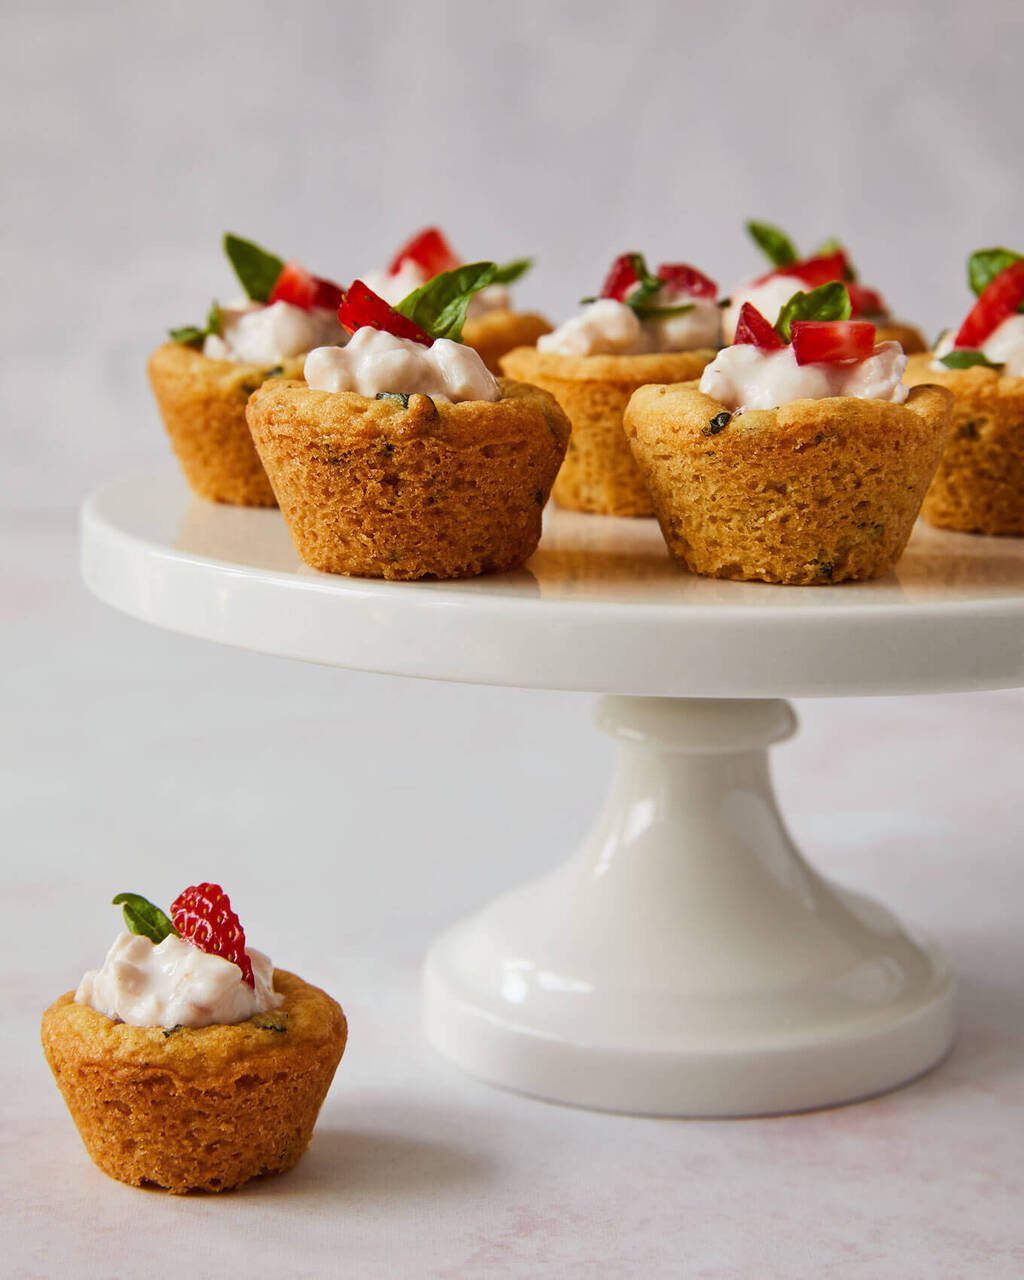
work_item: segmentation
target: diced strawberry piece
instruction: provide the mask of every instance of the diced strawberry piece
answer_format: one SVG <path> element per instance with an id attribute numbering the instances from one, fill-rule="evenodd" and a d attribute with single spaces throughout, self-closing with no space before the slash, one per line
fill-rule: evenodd
<path id="1" fill-rule="evenodd" d="M 658 278 L 675 291 L 693 297 L 712 300 L 717 297 L 718 287 L 715 282 L 695 268 L 687 264 L 661 264 L 658 269 Z"/>
<path id="2" fill-rule="evenodd" d="M 231 907 L 228 897 L 219 885 L 205 882 L 185 889 L 172 903 L 170 911 L 172 921 L 181 937 L 205 953 L 217 955 L 237 965 L 242 971 L 242 979 L 254 989 L 255 983 L 251 962 L 247 953 L 245 933 L 237 916 Z"/>
<path id="3" fill-rule="evenodd" d="M 360 280 L 356 280 L 345 293 L 338 309 L 338 320 L 351 334 L 363 327 L 369 327 L 392 334 L 397 337 L 412 340 L 429 347 L 433 344 L 434 339 L 416 324 L 395 310 Z"/>
<path id="4" fill-rule="evenodd" d="M 317 308 L 334 309 L 339 305 L 343 296 L 343 289 L 325 278 L 315 277 L 296 261 L 289 261 L 284 266 L 268 298 L 268 303 L 284 302 L 306 310 Z"/>
<path id="5" fill-rule="evenodd" d="M 397 274 L 404 262 L 411 259 L 424 272 L 429 280 L 441 273 L 455 268 L 460 265 L 460 260 L 451 248 L 446 238 L 439 228 L 429 227 L 419 232 L 399 250 L 390 264 L 389 275 Z"/>
<path id="6" fill-rule="evenodd" d="M 878 291 L 861 285 L 855 281 L 846 281 L 851 304 L 851 313 L 853 317 L 886 315 L 887 310 L 884 300 Z"/>
<path id="7" fill-rule="evenodd" d="M 799 365 L 814 363 L 833 363 L 863 360 L 873 354 L 875 342 L 875 325 L 865 321 L 794 321 L 791 326 L 792 342 L 795 358 Z"/>
<path id="8" fill-rule="evenodd" d="M 740 310 L 733 341 L 734 345 L 751 344 L 763 350 L 782 349 L 786 344 L 770 323 L 759 310 L 747 301 Z"/>
<path id="9" fill-rule="evenodd" d="M 1020 260 L 1007 267 L 993 278 L 981 294 L 964 321 L 956 337 L 955 348 L 980 349 L 998 326 L 1017 312 L 1024 300 L 1024 260 Z"/>
<path id="10" fill-rule="evenodd" d="M 833 281 L 846 279 L 849 263 L 843 251 L 838 250 L 833 253 L 822 255 L 791 263 L 776 269 L 760 278 L 759 282 L 780 276 L 791 276 L 799 279 L 811 289 Z"/>
<path id="11" fill-rule="evenodd" d="M 623 301 L 639 282 L 634 261 L 637 255 L 633 253 L 625 253 L 618 256 L 612 264 L 606 277 L 600 293 L 601 297 Z"/>
<path id="12" fill-rule="evenodd" d="M 285 302 L 309 311 L 314 306 L 316 295 L 316 279 L 299 262 L 292 260 L 285 264 L 268 298 L 268 303 Z"/>
<path id="13" fill-rule="evenodd" d="M 330 310 L 336 310 L 344 298 L 344 289 L 328 279 L 317 277 L 315 281 L 316 285 L 316 292 L 314 302 L 314 306 L 319 309 Z"/>

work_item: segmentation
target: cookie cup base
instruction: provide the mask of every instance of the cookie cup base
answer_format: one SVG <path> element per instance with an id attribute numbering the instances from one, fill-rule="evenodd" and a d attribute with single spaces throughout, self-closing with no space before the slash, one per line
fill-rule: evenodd
<path id="1" fill-rule="evenodd" d="M 715 353 L 709 350 L 625 356 L 620 355 L 572 356 L 520 347 L 504 357 L 501 364 L 507 375 L 549 390 L 565 411 L 573 427 L 566 458 L 552 491 L 555 502 L 565 509 L 598 514 L 638 517 L 653 515 L 654 509 L 643 477 L 634 460 L 623 431 L 623 414 L 633 392 L 644 384 L 686 381 L 697 378 Z"/>
<path id="2" fill-rule="evenodd" d="M 42 1041 L 45 1055 L 90 1157 L 108 1176 L 135 1186 L 151 1186 L 179 1194 L 194 1191 L 218 1192 L 233 1189 L 259 1176 L 283 1171 L 294 1165 L 308 1145 L 318 1113 L 343 1052 L 348 1029 L 341 1009 L 330 996 L 291 974 L 277 970 L 274 985 L 285 998 L 281 1008 L 234 1025 L 189 1029 L 138 1028 L 115 1022 L 65 993 L 42 1016 Z"/>
<path id="3" fill-rule="evenodd" d="M 407 406 L 395 398 L 371 399 L 355 393 L 312 391 L 305 383 L 274 380 L 252 395 L 247 412 L 252 435 L 301 558 L 312 567 L 326 572 L 397 580 L 458 578 L 519 568 L 535 550 L 540 537 L 542 512 L 565 451 L 570 426 L 555 401 L 543 391 L 501 378 L 498 402 L 436 403 L 425 395 L 410 395 Z"/>
<path id="4" fill-rule="evenodd" d="M 723 429 L 712 422 L 727 409 L 693 386 L 645 386 L 634 395 L 625 416 L 626 433 L 651 492 L 657 516 L 671 554 L 693 572 L 706 576 L 797 585 L 823 585 L 882 576 L 894 566 L 907 542 L 947 436 L 951 401 L 950 393 L 935 387 L 915 388 L 904 405 L 844 397 L 796 401 L 776 409 L 732 415 Z"/>
<path id="5" fill-rule="evenodd" d="M 1024 377 L 1012 377 L 984 367 L 938 371 L 932 368 L 931 353 L 911 358 L 905 380 L 912 385 L 931 381 L 948 389 L 954 396 L 951 434 L 933 481 L 923 502 L 922 517 L 930 524 L 942 528 L 971 533 L 1002 536 L 1024 536 Z"/>
<path id="6" fill-rule="evenodd" d="M 149 380 L 170 442 L 192 491 L 205 500 L 243 506 L 270 507 L 276 505 L 273 491 L 254 448 L 245 418 L 245 405 L 250 394 L 269 376 L 266 368 L 208 358 L 195 349 L 169 341 L 153 352 L 148 363 Z M 282 362 L 281 373 L 291 377 L 301 376 L 303 358 Z"/>

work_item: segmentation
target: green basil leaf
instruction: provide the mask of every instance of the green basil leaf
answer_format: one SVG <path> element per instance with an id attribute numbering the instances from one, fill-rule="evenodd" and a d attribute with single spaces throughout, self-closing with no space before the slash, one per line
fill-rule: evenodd
<path id="1" fill-rule="evenodd" d="M 207 315 L 206 326 L 202 329 L 192 326 L 185 326 L 167 331 L 173 341 L 182 345 L 195 346 L 200 345 L 208 334 L 219 334 L 221 330 L 221 313 L 218 302 L 213 301 Z"/>
<path id="2" fill-rule="evenodd" d="M 799 260 L 799 255 L 793 242 L 782 230 L 770 224 L 750 220 L 746 225 L 747 232 L 776 268 L 785 266 Z"/>
<path id="3" fill-rule="evenodd" d="M 630 306 L 642 319 L 642 313 L 647 309 L 646 304 L 663 286 L 664 282 L 650 272 L 643 255 L 635 252 L 631 257 L 631 262 L 637 279 L 637 283 L 629 294 L 623 299 L 624 304 Z"/>
<path id="4" fill-rule="evenodd" d="M 682 315 L 694 310 L 695 303 L 671 305 L 662 307 L 630 304 L 640 320 L 653 320 Z"/>
<path id="5" fill-rule="evenodd" d="M 254 244 L 231 233 L 225 233 L 223 240 L 224 250 L 242 286 L 251 301 L 266 302 L 284 266 L 283 260 Z"/>
<path id="6" fill-rule="evenodd" d="M 977 251 L 968 258 L 968 276 L 970 288 L 976 295 L 980 295 L 996 276 L 1008 267 L 1021 260 L 1021 255 L 1002 247 L 995 247 Z M 1019 309 L 1024 310 L 1024 305 Z"/>
<path id="7" fill-rule="evenodd" d="M 775 326 L 776 331 L 787 344 L 791 339 L 791 325 L 796 320 L 838 321 L 849 320 L 851 313 L 851 303 L 845 284 L 835 281 L 808 292 L 797 292 L 781 308 Z"/>
<path id="8" fill-rule="evenodd" d="M 182 345 L 195 346 L 202 342 L 205 337 L 205 331 L 193 326 L 184 326 L 168 330 L 168 335 L 174 342 Z"/>
<path id="9" fill-rule="evenodd" d="M 171 921 L 163 911 L 143 897 L 132 893 L 121 893 L 112 898 L 112 905 L 121 905 L 125 924 L 131 933 L 146 937 L 157 944 L 170 935 L 177 936 L 177 931 Z"/>
<path id="10" fill-rule="evenodd" d="M 532 268 L 534 262 L 533 258 L 522 258 L 497 266 L 491 283 L 505 285 L 513 283 L 519 279 Z"/>
<path id="11" fill-rule="evenodd" d="M 1003 369 L 1004 364 L 992 362 L 981 350 L 967 349 L 955 349 L 939 359 L 939 362 L 949 369 L 956 370 L 974 367 L 984 367 L 999 370 Z"/>
<path id="12" fill-rule="evenodd" d="M 493 282 L 496 264 L 492 262 L 479 262 L 464 265 L 438 275 L 411 293 L 395 306 L 395 310 L 418 325 L 433 338 L 445 338 L 460 342 L 469 302 L 475 294 Z"/>

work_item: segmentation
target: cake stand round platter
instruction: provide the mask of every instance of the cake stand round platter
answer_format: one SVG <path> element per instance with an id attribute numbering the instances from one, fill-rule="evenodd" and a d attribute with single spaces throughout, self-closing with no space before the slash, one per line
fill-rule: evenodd
<path id="1" fill-rule="evenodd" d="M 997 689 L 1024 686 L 1024 542 L 949 534 L 920 525 L 895 573 L 878 582 L 814 589 L 716 581 L 689 575 L 669 559 L 655 521 L 594 517 L 548 509 L 541 548 L 521 572 L 450 583 L 393 583 L 322 575 L 300 564 L 278 511 L 215 506 L 191 497 L 176 474 L 167 471 L 118 480 L 93 493 L 82 509 L 82 556 L 85 581 L 101 600 L 150 623 L 229 645 L 338 667 L 447 680 L 598 693 L 596 724 L 619 741 L 620 758 L 605 807 L 584 845 L 547 877 L 507 893 L 442 936 L 427 954 L 424 988 L 425 1030 L 436 1048 L 476 1077 L 551 1101 L 642 1114 L 733 1116 L 798 1110 L 862 1098 L 907 1082 L 940 1061 L 952 1042 L 953 976 L 942 952 L 906 931 L 883 906 L 821 878 L 795 847 L 776 808 L 766 749 L 795 732 L 795 717 L 785 698 Z"/>

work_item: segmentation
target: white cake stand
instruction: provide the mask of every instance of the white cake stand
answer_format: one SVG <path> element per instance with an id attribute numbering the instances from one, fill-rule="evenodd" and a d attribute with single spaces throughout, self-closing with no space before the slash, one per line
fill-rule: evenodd
<path id="1" fill-rule="evenodd" d="M 952 975 L 942 954 L 911 937 L 886 910 L 819 877 L 795 848 L 776 809 L 765 749 L 796 729 L 786 697 L 883 694 L 1004 688 L 1024 685 L 1024 543 L 918 530 L 896 573 L 877 583 L 807 589 L 720 582 L 690 576 L 669 561 L 656 524 L 549 511 L 542 547 L 522 572 L 456 583 L 393 584 L 321 575 L 300 565 L 278 512 L 213 506 L 189 497 L 175 473 L 163 473 L 118 481 L 94 493 L 83 509 L 83 571 L 99 598 L 153 624 L 243 648 L 349 668 L 469 682 L 598 692 L 597 725 L 620 741 L 621 759 L 604 812 L 583 847 L 546 878 L 508 893 L 443 936 L 428 953 L 425 981 L 426 1028 L 436 1047 L 475 1076 L 546 1099 L 634 1113 L 722 1116 L 789 1111 L 852 1100 L 894 1087 L 925 1071 L 947 1053 L 952 1033 Z"/>

